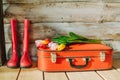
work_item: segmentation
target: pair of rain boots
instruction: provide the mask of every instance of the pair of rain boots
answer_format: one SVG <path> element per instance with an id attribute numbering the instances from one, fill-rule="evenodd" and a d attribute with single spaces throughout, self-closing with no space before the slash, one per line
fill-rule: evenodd
<path id="1" fill-rule="evenodd" d="M 30 24 L 29 20 L 25 19 L 24 22 L 24 32 L 23 47 L 23 53 L 20 59 L 17 52 L 18 43 L 17 36 L 17 20 L 16 19 L 12 19 L 10 23 L 11 23 L 12 38 L 12 55 L 8 62 L 7 63 L 7 67 L 14 68 L 20 67 L 23 68 L 27 68 L 32 66 L 32 63 L 30 57 L 28 53 L 28 45 L 29 37 L 28 39 L 29 34 L 28 36 L 29 23 Z"/>

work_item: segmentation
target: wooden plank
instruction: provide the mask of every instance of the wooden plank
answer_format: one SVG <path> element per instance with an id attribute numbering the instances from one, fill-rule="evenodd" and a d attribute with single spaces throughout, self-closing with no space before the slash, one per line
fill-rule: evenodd
<path id="1" fill-rule="evenodd" d="M 113 66 L 116 70 L 120 71 L 120 58 L 118 59 L 114 59 L 113 64 Z"/>
<path id="2" fill-rule="evenodd" d="M 51 72 L 44 72 L 44 76 L 45 80 L 68 80 L 65 73 L 63 72 L 53 72 L 55 73 Z"/>
<path id="3" fill-rule="evenodd" d="M 4 15 L 7 8 L 8 8 L 10 4 L 9 3 L 7 4 L 3 4 L 3 13 Z"/>
<path id="4" fill-rule="evenodd" d="M 48 26 L 44 26 L 44 24 L 40 25 L 42 24 L 31 24 L 29 32 L 30 38 L 30 42 L 33 42 L 37 39 L 45 39 L 47 36 L 49 38 L 54 36 L 56 34 L 54 30 Z M 5 24 L 5 40 L 8 44 L 10 42 L 11 44 L 11 33 L 10 24 Z M 18 39 L 22 44 L 23 42 L 23 34 L 24 36 L 23 31 L 24 26 L 23 28 L 24 25 L 22 24 L 18 24 L 17 32 L 18 34 L 17 33 L 18 37 Z"/>
<path id="5" fill-rule="evenodd" d="M 4 19 L 5 23 L 9 23 L 9 20 L 14 17 L 18 19 L 20 21 L 18 22 L 23 22 L 24 18 L 28 18 L 29 19 L 33 22 L 55 22 L 53 21 L 58 22 L 64 22 L 62 21 L 72 22 L 76 21 L 83 22 L 97 22 L 101 21 L 102 18 L 101 18 L 103 10 L 105 6 L 105 4 L 101 3 L 96 3 L 82 2 L 68 3 L 64 3 L 60 2 L 62 3 L 52 3 L 36 4 L 10 4 L 10 5 L 6 10 L 5 17 Z"/>
<path id="6" fill-rule="evenodd" d="M 68 35 L 69 31 L 70 33 L 71 31 L 76 33 L 77 34 L 82 35 L 88 38 L 98 39 L 105 40 L 107 39 L 108 41 L 108 39 L 113 40 L 120 40 L 120 33 L 119 29 L 120 31 L 120 25 L 119 27 L 120 23 L 118 22 L 111 23 L 113 22 L 107 23 L 101 23 L 103 24 L 95 23 L 82 23 L 76 22 L 74 23 L 37 23 L 31 24 L 29 32 L 30 36 L 30 42 L 33 42 L 38 39 L 52 38 L 52 37 L 56 35 L 54 34 L 59 34 Z M 12 42 L 11 41 L 11 31 L 10 26 L 9 24 L 5 24 L 5 39 L 6 43 Z M 22 42 L 23 38 L 23 26 L 25 25 L 21 24 L 18 24 L 18 35 L 17 33 L 18 37 L 18 39 L 22 44 L 23 40 Z"/>
<path id="7" fill-rule="evenodd" d="M 119 48 L 120 44 L 119 46 L 120 42 L 120 41 L 107 41 L 106 43 L 110 44 L 111 46 L 112 48 L 113 46 L 114 51 L 119 52 L 120 50 L 120 46 Z"/>
<path id="8" fill-rule="evenodd" d="M 21 69 L 21 71 L 19 75 L 18 80 L 43 80 L 43 72 L 41 72 L 41 71 L 37 69 L 37 65 L 36 62 L 33 62 L 33 66 L 30 68 L 25 68 L 27 69 L 23 68 L 25 69 Z"/>
<path id="9" fill-rule="evenodd" d="M 115 21 L 113 22 L 120 21 L 120 14 L 119 16 L 120 10 L 119 11 L 120 7 L 120 3 L 106 3 L 106 7 L 104 9 L 103 15 L 102 19 L 103 17 L 102 21 L 104 22 Z M 112 16 L 112 17 L 111 18 L 111 16 Z"/>
<path id="10" fill-rule="evenodd" d="M 9 68 L 5 67 L 7 66 L 3 66 L 1 67 L 0 68 L 0 79 L 3 80 L 9 80 L 7 79 L 12 80 L 17 80 L 18 74 L 20 70 L 20 68 L 13 69 Z"/>
<path id="11" fill-rule="evenodd" d="M 11 54 L 12 54 L 12 50 L 11 49 L 12 45 L 10 44 L 5 44 L 6 51 L 6 55 L 7 61 L 9 59 Z M 10 54 L 10 55 L 9 56 L 9 54 Z"/>
<path id="12" fill-rule="evenodd" d="M 79 1 L 82 2 L 95 2 L 99 1 L 108 2 L 120 2 L 119 0 L 3 0 L 3 3 L 39 3 L 52 2 L 76 2 L 74 1 L 79 2 Z"/>
<path id="13" fill-rule="evenodd" d="M 120 2 L 120 0 L 105 0 L 105 2 L 109 2 L 114 3 Z"/>
<path id="14" fill-rule="evenodd" d="M 100 2 L 96 3 L 86 2 L 82 2 L 64 3 L 60 2 L 62 3 L 52 3 L 36 4 L 18 4 L 10 4 L 10 5 L 5 11 L 5 17 L 4 19 L 5 23 L 8 23 L 11 18 L 15 17 L 20 21 L 18 22 L 23 22 L 24 18 L 28 18 L 29 19 L 33 22 L 64 22 L 76 22 L 74 21 L 81 22 L 109 22 L 120 21 L 120 12 L 119 7 L 120 9 L 120 3 L 108 3 Z M 110 4 L 114 4 L 114 6 L 112 5 Z"/>
<path id="15" fill-rule="evenodd" d="M 3 9 L 2 0 L 0 0 L 0 67 L 2 65 L 6 62 L 6 58 L 5 47 L 5 42 L 4 29 L 3 16 Z"/>
<path id="16" fill-rule="evenodd" d="M 116 50 L 113 54 L 113 59 L 120 59 L 120 51 L 117 52 Z"/>
<path id="17" fill-rule="evenodd" d="M 70 80 L 103 80 L 96 72 L 92 71 L 87 71 L 85 72 L 67 72 L 67 74 Z"/>
<path id="18" fill-rule="evenodd" d="M 5 42 L 11 42 L 11 33 L 10 24 L 4 24 L 4 28 L 5 38 Z"/>
<path id="19" fill-rule="evenodd" d="M 120 41 L 103 41 L 104 43 L 113 48 L 114 52 L 114 53 L 119 54 L 120 52 L 120 46 L 119 48 L 120 44 Z"/>
<path id="20" fill-rule="evenodd" d="M 83 2 L 87 2 L 85 1 L 90 2 L 94 2 L 98 0 L 90 0 L 92 1 L 86 0 L 19 0 L 21 1 L 12 0 L 6 1 L 8 0 L 3 0 L 3 3 L 44 3 L 57 2 L 80 2 L 78 1 Z"/>
<path id="21" fill-rule="evenodd" d="M 119 77 L 120 73 L 120 72 L 116 71 L 118 70 L 113 69 L 111 70 L 107 70 L 101 71 L 97 71 L 98 74 L 106 80 L 120 80 L 120 75 Z"/>

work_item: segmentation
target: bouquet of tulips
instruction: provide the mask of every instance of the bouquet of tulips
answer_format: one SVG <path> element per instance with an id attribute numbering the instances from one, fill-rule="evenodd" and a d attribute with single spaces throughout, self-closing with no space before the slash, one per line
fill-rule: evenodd
<path id="1" fill-rule="evenodd" d="M 67 36 L 59 35 L 51 39 L 51 40 L 47 38 L 48 39 L 40 40 L 36 40 L 35 43 L 37 47 L 38 48 L 47 49 L 45 48 L 50 48 L 50 50 L 58 50 L 59 51 L 64 50 L 67 46 L 68 45 L 75 43 L 101 43 L 101 40 L 93 39 L 89 39 L 84 37 L 80 35 L 78 35 L 72 32 L 71 33 L 70 31 L 69 36 Z"/>

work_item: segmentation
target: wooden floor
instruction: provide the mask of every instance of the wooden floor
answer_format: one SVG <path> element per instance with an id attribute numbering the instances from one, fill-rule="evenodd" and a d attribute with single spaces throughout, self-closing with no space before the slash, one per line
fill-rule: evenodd
<path id="1" fill-rule="evenodd" d="M 118 60 L 114 60 L 113 65 L 113 69 L 109 70 L 99 71 L 92 71 L 76 72 L 43 72 L 37 69 L 36 64 L 35 62 L 32 68 L 22 69 L 19 68 L 15 69 L 8 68 L 5 66 L 0 67 L 0 80 L 120 80 L 120 59 L 116 59 Z"/>

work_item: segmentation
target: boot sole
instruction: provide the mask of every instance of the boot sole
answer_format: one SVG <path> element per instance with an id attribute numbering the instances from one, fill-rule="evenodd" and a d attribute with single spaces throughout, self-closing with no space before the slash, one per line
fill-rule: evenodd
<path id="1" fill-rule="evenodd" d="M 9 68 L 19 68 L 19 66 L 13 66 L 15 67 L 11 66 L 6 66 Z"/>

